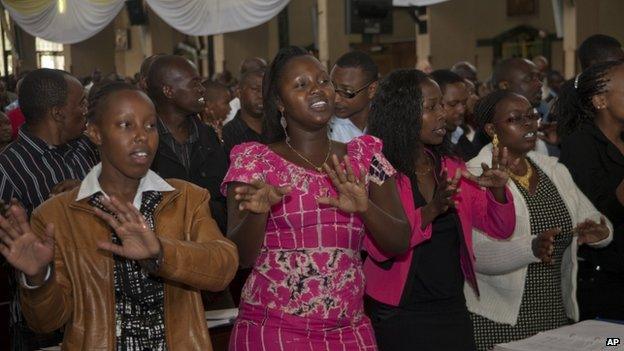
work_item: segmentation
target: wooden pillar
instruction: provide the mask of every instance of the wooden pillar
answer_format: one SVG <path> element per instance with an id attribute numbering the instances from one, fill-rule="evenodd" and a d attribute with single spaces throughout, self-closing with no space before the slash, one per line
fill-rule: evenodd
<path id="1" fill-rule="evenodd" d="M 329 32 L 328 23 L 328 15 L 327 11 L 328 7 L 328 0 L 317 0 L 317 10 L 318 26 L 317 30 L 318 36 L 318 41 L 319 59 L 325 67 L 329 68 L 329 47 L 328 30 Z"/>
<path id="2" fill-rule="evenodd" d="M 208 50 L 209 46 L 208 44 L 209 40 L 209 36 L 201 36 L 200 41 L 201 39 L 201 49 L 200 53 L 201 63 L 201 71 L 204 77 L 210 78 L 211 76 L 209 61 L 209 57 Z"/>
<path id="3" fill-rule="evenodd" d="M 563 1 L 563 39 L 564 61 L 564 75 L 567 80 L 575 76 L 576 72 L 575 66 L 576 66 L 577 29 L 577 14 L 575 2 L 571 1 Z"/>
<path id="4" fill-rule="evenodd" d="M 218 34 L 213 36 L 213 53 L 214 57 L 215 73 L 222 73 L 225 68 L 225 57 L 224 38 L 224 34 Z"/>
<path id="5" fill-rule="evenodd" d="M 429 17 L 425 8 L 418 13 L 415 29 L 416 31 L 416 68 L 425 72 L 426 73 L 430 73 L 432 69 L 430 61 L 431 53 L 431 47 L 430 34 L 428 29 L 429 25 Z"/>

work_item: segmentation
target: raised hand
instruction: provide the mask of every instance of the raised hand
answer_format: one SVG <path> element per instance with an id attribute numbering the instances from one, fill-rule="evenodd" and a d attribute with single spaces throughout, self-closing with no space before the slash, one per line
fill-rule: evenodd
<path id="1" fill-rule="evenodd" d="M 140 260 L 156 258 L 161 254 L 162 247 L 155 233 L 151 230 L 140 212 L 130 203 L 125 204 L 113 197 L 108 198 L 110 199 L 102 198 L 102 203 L 113 215 L 104 212 L 97 208 L 94 208 L 95 214 L 106 222 L 115 231 L 121 242 L 121 246 L 108 241 L 101 241 L 97 243 L 98 248 L 111 252 L 119 256 L 134 260 Z"/>
<path id="2" fill-rule="evenodd" d="M 429 207 L 434 218 L 447 211 L 450 207 L 454 207 L 456 204 L 453 198 L 460 190 L 458 186 L 462 173 L 460 169 L 456 169 L 456 173 L 452 179 L 448 177 L 446 168 L 441 175 L 442 180 L 437 184 L 436 190 L 432 199 L 425 207 Z"/>
<path id="3" fill-rule="evenodd" d="M 250 184 L 237 186 L 234 190 L 236 200 L 239 201 L 239 210 L 242 211 L 247 210 L 257 214 L 268 213 L 272 206 L 280 202 L 284 196 L 291 192 L 291 187 L 287 186 L 283 187 L 276 187 L 259 180 L 255 180 Z"/>
<path id="4" fill-rule="evenodd" d="M 477 177 L 466 170 L 463 172 L 463 176 L 479 184 L 480 186 L 492 189 L 495 188 L 503 188 L 507 183 L 509 177 L 507 170 L 510 165 L 507 148 L 505 146 L 501 151 L 495 146 L 492 151 L 492 158 L 491 167 L 484 163 L 481 165 L 483 170 L 482 174 Z M 516 160 L 516 165 L 520 160 Z"/>
<path id="5" fill-rule="evenodd" d="M 337 156 L 333 154 L 331 166 L 327 163 L 322 166 L 330 178 L 338 193 L 338 197 L 323 196 L 317 199 L 317 203 L 329 205 L 336 207 L 342 211 L 349 213 L 364 213 L 368 208 L 368 193 L 365 184 L 366 173 L 360 169 L 359 175 L 356 176 L 351 166 L 349 157 L 345 155 L 343 160 L 346 167 L 341 166 Z"/>
<path id="6" fill-rule="evenodd" d="M 5 214 L 6 216 L 0 216 L 0 251 L 10 265 L 30 277 L 43 275 L 47 266 L 52 262 L 54 254 L 54 228 L 52 224 L 47 224 L 44 238 L 38 237 L 32 230 L 27 217 L 26 212 L 20 205 L 12 204 Z"/>
<path id="7" fill-rule="evenodd" d="M 561 228 L 551 228 L 541 233 L 535 237 L 532 241 L 532 248 L 534 256 L 540 259 L 544 263 L 552 263 L 552 255 L 554 248 L 554 237 L 561 232 Z"/>
<path id="8" fill-rule="evenodd" d="M 596 223 L 596 222 L 590 219 L 586 219 L 584 222 L 580 223 L 574 228 L 574 232 L 578 235 L 578 245 L 593 243 L 598 242 L 607 238 L 609 234 L 609 228 L 607 227 L 605 218 L 601 216 L 600 223 Z"/>

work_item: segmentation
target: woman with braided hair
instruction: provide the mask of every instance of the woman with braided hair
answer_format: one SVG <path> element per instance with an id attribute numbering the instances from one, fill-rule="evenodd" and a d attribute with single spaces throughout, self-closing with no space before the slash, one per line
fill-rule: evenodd
<path id="1" fill-rule="evenodd" d="M 475 294 L 470 288 L 465 288 L 468 309 L 472 312 L 476 344 L 479 350 L 489 350 L 495 344 L 526 338 L 539 332 L 559 327 L 579 318 L 575 295 L 577 246 L 583 244 L 604 247 L 611 241 L 611 225 L 594 207 L 574 183 L 567 169 L 554 158 L 533 151 L 537 140 L 538 118 L 526 97 L 507 91 L 501 90 L 492 93 L 480 100 L 475 107 L 475 113 L 481 128 L 492 139 L 492 143 L 484 147 L 478 156 L 468 162 L 468 169 L 477 175 L 484 163 L 488 163 L 491 158 L 493 148 L 507 148 L 510 160 L 509 175 L 511 180 L 508 184 L 514 198 L 516 219 L 515 231 L 506 241 L 494 240 L 477 230 L 473 231 L 477 278 L 480 295 Z"/>
<path id="2" fill-rule="evenodd" d="M 624 289 L 624 141 L 622 137 L 624 130 L 624 61 L 612 61 L 592 65 L 573 80 L 567 82 L 564 86 L 555 107 L 554 113 L 558 116 L 558 132 L 562 140 L 560 162 L 566 165 L 577 185 L 589 199 L 613 224 L 615 229 L 614 242 L 605 249 L 597 250 L 584 247 L 579 249 L 579 267 L 578 296 L 582 320 L 597 317 L 616 319 L 624 319 L 624 301 L 621 297 Z"/>

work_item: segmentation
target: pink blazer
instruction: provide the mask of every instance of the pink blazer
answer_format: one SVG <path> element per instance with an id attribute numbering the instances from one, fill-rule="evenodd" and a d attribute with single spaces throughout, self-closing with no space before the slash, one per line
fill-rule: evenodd
<path id="1" fill-rule="evenodd" d="M 414 247 L 431 238 L 432 224 L 428 225 L 425 229 L 421 229 L 421 209 L 414 206 L 413 195 L 409 178 L 399 173 L 396 178 L 398 191 L 407 217 L 412 230 L 410 241 L 410 248 L 406 253 L 396 256 L 386 255 L 369 236 L 366 236 L 364 244 L 369 255 L 364 264 L 364 271 L 366 278 L 366 293 L 376 300 L 389 305 L 398 306 L 401 302 L 404 287 L 408 278 Z M 475 258 L 472 245 L 472 232 L 473 226 L 481 230 L 493 238 L 505 239 L 511 236 L 515 227 L 515 214 L 513 200 L 510 190 L 506 189 L 507 204 L 501 204 L 496 201 L 489 191 L 481 188 L 476 184 L 466 179 L 462 178 L 459 185 L 461 190 L 455 198 L 458 203 L 457 211 L 466 245 L 466 249 L 460 250 L 460 257 L 461 267 L 465 278 L 478 294 L 478 289 L 474 271 Z M 454 175 L 457 168 L 465 169 L 465 164 L 458 160 L 450 158 L 443 158 L 443 167 L 447 168 L 449 175 Z M 375 261 L 382 262 L 393 259 L 392 264 L 389 269 L 380 267 Z"/>

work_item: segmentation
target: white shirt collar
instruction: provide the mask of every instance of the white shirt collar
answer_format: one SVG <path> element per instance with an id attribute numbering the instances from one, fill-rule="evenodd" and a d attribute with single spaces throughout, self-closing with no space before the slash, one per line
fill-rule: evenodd
<path id="1" fill-rule="evenodd" d="M 456 145 L 461 137 L 465 132 L 461 126 L 458 126 L 454 132 L 452 132 L 451 137 L 451 142 Z"/>
<path id="2" fill-rule="evenodd" d="M 349 118 L 342 118 L 333 116 L 330 122 L 330 139 L 341 142 L 346 143 L 352 140 L 352 139 L 366 134 L 367 128 L 363 131 L 358 128 Z"/>
<path id="3" fill-rule="evenodd" d="M 153 191 L 166 192 L 176 190 L 172 186 L 154 172 L 152 170 L 148 170 L 147 174 L 141 179 L 134 199 L 132 204 L 138 209 L 140 209 L 142 201 L 142 193 L 148 191 Z M 81 183 L 79 191 L 75 201 L 79 201 L 100 192 L 107 196 L 100 186 L 98 179 L 101 173 L 102 167 L 100 163 L 93 167 Z"/>

